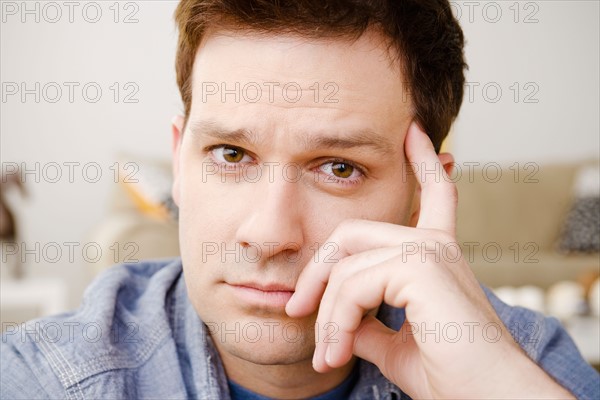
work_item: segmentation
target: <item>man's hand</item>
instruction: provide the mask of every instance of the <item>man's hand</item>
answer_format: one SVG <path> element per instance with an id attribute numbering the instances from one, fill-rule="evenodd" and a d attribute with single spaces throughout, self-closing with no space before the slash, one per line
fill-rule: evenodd
<path id="1" fill-rule="evenodd" d="M 376 364 L 384 375 L 413 398 L 502 398 L 549 397 L 572 398 L 570 394 L 556 383 L 521 350 L 495 312 L 463 257 L 455 237 L 455 224 L 457 197 L 456 188 L 444 171 L 428 137 L 413 123 L 409 129 L 405 142 L 405 151 L 409 161 L 421 171 L 439 171 L 443 176 L 431 174 L 416 175 L 421 186 L 421 208 L 416 228 L 374 221 L 352 220 L 341 223 L 327 240 L 339 246 L 338 263 L 310 262 L 300 275 L 295 294 L 285 307 L 291 317 L 307 316 L 318 309 L 316 343 L 313 364 L 317 371 L 324 372 L 344 365 L 355 355 Z M 372 316 L 383 302 L 405 309 L 406 320 L 399 332 L 389 329 Z M 331 336 L 331 327 L 338 330 Z"/>

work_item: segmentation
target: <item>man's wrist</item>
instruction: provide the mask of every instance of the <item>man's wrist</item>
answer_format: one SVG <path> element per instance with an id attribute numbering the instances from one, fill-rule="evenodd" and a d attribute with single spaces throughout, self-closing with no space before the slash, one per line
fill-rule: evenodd
<path id="1" fill-rule="evenodd" d="M 571 393 L 557 382 L 540 366 L 533 361 L 523 352 L 517 359 L 515 364 L 511 363 L 506 366 L 509 375 L 506 381 L 508 392 L 507 398 L 536 399 L 576 399 Z"/>

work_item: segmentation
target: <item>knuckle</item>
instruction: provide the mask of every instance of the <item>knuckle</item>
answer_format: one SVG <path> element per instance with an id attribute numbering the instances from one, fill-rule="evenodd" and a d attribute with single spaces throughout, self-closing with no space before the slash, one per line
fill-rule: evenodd
<path id="1" fill-rule="evenodd" d="M 346 257 L 340 260 L 332 267 L 330 275 L 330 280 L 336 280 L 342 278 L 346 275 L 351 263 L 353 259 L 350 257 Z"/>
<path id="2" fill-rule="evenodd" d="M 344 265 L 344 260 L 341 260 L 332 267 L 330 275 L 330 281 L 338 279 L 340 275 Z"/>

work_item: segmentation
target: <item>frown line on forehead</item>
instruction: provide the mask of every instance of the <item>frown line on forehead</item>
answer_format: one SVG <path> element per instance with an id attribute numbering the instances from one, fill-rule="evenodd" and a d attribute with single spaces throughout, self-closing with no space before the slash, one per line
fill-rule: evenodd
<path id="1" fill-rule="evenodd" d="M 367 148 L 383 156 L 394 155 L 394 144 L 386 137 L 370 129 L 354 129 L 341 132 L 333 129 L 330 134 L 322 133 L 315 133 L 297 134 L 295 142 L 300 146 L 303 151 L 309 152 L 326 149 L 331 150 L 335 149 L 344 150 L 356 148 Z M 262 135 L 257 131 L 245 128 L 227 128 L 212 120 L 190 121 L 188 128 L 192 136 L 199 138 L 206 136 L 226 142 L 239 144 L 243 146 L 260 147 L 266 143 L 268 137 Z"/>

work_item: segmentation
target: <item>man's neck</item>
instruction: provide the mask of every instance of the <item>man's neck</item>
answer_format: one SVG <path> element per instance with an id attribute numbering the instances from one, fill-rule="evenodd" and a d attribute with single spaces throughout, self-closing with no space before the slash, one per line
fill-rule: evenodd
<path id="1" fill-rule="evenodd" d="M 312 366 L 312 360 L 308 359 L 301 362 L 287 365 L 260 365 L 235 356 L 219 348 L 217 344 L 220 356 L 228 378 L 237 384 L 251 391 L 267 397 L 286 399 L 292 399 L 312 397 L 326 392 L 341 384 L 350 374 L 356 362 L 356 358 L 343 367 L 326 373 L 317 373 Z"/>

